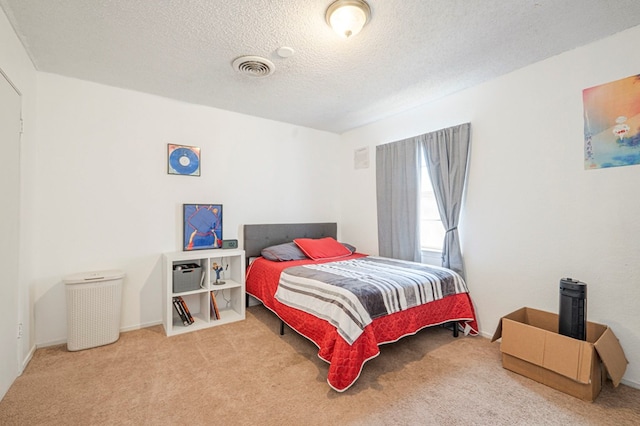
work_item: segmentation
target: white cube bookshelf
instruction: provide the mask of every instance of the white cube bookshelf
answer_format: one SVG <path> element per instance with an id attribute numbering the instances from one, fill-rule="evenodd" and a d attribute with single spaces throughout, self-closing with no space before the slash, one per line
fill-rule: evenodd
<path id="1" fill-rule="evenodd" d="M 167 336 L 175 335 L 221 325 L 245 319 L 245 255 L 244 250 L 236 249 L 214 249 L 166 253 L 163 254 L 163 325 Z M 199 282 L 196 289 L 174 292 L 173 279 L 175 265 L 195 264 L 199 266 L 200 271 Z M 184 325 L 173 304 L 173 297 L 182 296 L 194 320 L 191 325 Z M 216 273 L 212 268 L 215 262 L 223 268 L 219 279 L 225 283 L 216 284 Z M 215 294 L 220 318 L 216 318 L 215 313 L 211 306 L 211 292 Z"/>

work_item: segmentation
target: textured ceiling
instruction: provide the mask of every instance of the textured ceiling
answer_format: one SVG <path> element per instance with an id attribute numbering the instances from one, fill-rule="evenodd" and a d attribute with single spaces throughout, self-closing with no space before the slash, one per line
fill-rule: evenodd
<path id="1" fill-rule="evenodd" d="M 361 33 L 348 40 L 340 38 L 325 24 L 324 14 L 330 0 L 2 0 L 0 3 L 38 70 L 82 79 L 323 130 L 339 133 L 423 104 L 557 54 L 640 24 L 640 0 L 369 0 L 373 18 Z M 275 73 L 258 79 L 237 73 L 230 64 L 240 55 L 259 55 L 275 63 Z M 275 51 L 284 45 L 295 49 L 295 54 L 287 59 L 279 57 Z"/>

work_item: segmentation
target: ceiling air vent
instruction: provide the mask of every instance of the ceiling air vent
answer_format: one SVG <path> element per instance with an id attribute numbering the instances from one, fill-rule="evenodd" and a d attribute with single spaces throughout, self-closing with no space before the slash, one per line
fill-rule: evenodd
<path id="1" fill-rule="evenodd" d="M 233 68 L 242 74 L 254 77 L 265 77 L 273 73 L 275 69 L 274 64 L 270 61 L 268 59 L 256 56 L 243 56 L 233 60 Z"/>

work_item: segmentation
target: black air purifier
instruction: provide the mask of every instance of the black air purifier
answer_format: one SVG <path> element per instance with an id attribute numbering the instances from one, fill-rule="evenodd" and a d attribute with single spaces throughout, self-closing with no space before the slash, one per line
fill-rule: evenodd
<path id="1" fill-rule="evenodd" d="M 587 308 L 586 304 L 587 294 L 587 284 L 570 278 L 564 278 L 560 280 L 560 295 L 559 318 L 559 333 L 566 336 L 581 340 L 586 340 L 586 328 Z"/>

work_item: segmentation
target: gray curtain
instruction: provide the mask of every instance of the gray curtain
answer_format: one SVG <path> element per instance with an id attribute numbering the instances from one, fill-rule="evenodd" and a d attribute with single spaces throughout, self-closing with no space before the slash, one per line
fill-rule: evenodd
<path id="1" fill-rule="evenodd" d="M 470 141 L 470 122 L 460 125 L 426 134 L 422 140 L 422 147 L 439 210 L 441 219 L 446 231 L 442 254 L 442 266 L 463 274 L 463 262 L 457 228 L 461 209 L 462 199 L 465 183 Z"/>
<path id="2" fill-rule="evenodd" d="M 419 236 L 419 224 L 420 146 L 416 137 L 397 142 L 376 146 L 376 177 L 379 251 L 380 256 L 419 262 L 421 261 L 421 254 Z"/>

